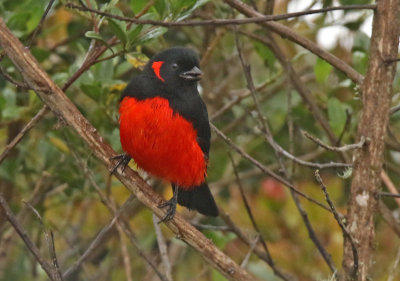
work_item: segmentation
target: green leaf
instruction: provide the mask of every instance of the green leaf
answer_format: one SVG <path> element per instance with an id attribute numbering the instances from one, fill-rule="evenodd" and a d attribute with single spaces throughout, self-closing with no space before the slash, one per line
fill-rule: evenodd
<path id="1" fill-rule="evenodd" d="M 325 82 L 331 72 L 332 68 L 332 67 L 330 64 L 323 60 L 319 58 L 318 57 L 316 63 L 314 67 L 314 72 L 316 79 L 319 83 L 321 83 Z"/>
<path id="2" fill-rule="evenodd" d="M 168 29 L 164 27 L 157 27 L 153 29 L 141 36 L 140 41 L 141 45 L 142 44 L 150 40 L 158 37 L 162 35 L 168 31 Z"/>
<path id="3" fill-rule="evenodd" d="M 146 0 L 131 0 L 130 3 L 132 9 L 135 15 L 136 14 L 137 14 L 142 11 L 142 10 L 146 5 L 149 2 Z"/>
<path id="4" fill-rule="evenodd" d="M 31 51 L 33 55 L 38 61 L 38 62 L 42 62 L 47 59 L 50 55 L 50 52 L 47 50 L 46 49 L 33 47 L 31 50 Z"/>
<path id="5" fill-rule="evenodd" d="M 127 37 L 126 32 L 121 26 L 120 24 L 119 24 L 115 21 L 111 19 L 108 19 L 108 23 L 112 31 L 117 37 L 117 38 L 121 40 L 121 42 L 125 45 L 127 41 Z"/>
<path id="6" fill-rule="evenodd" d="M 26 21 L 27 33 L 29 33 L 33 31 L 37 26 L 40 21 L 41 18 L 43 13 L 42 8 L 41 6 L 37 6 L 37 5 L 31 8 L 31 15 L 29 19 L 29 20 Z"/>
<path id="7" fill-rule="evenodd" d="M 353 53 L 353 65 L 356 70 L 360 73 L 362 74 L 366 73 L 368 62 L 368 57 L 367 53 L 358 51 L 357 51 Z"/>
<path id="8" fill-rule="evenodd" d="M 88 84 L 82 83 L 80 86 L 81 90 L 88 96 L 95 100 L 98 100 L 98 98 L 101 94 L 102 91 L 101 84 L 100 82 L 94 82 L 96 83 Z"/>
<path id="9" fill-rule="evenodd" d="M 346 110 L 348 107 L 337 99 L 338 98 L 330 98 L 328 101 L 328 116 L 330 125 L 332 129 L 337 136 L 339 136 L 343 129 L 346 121 Z"/>
<path id="10" fill-rule="evenodd" d="M 276 59 L 275 55 L 273 53 L 268 47 L 261 43 L 257 41 L 254 41 L 253 44 L 255 48 L 258 55 L 263 59 L 265 64 L 269 66 L 270 69 L 274 66 Z"/>
<path id="11" fill-rule="evenodd" d="M 92 31 L 88 31 L 85 33 L 85 37 L 92 39 L 101 40 L 99 41 L 104 41 L 104 40 L 100 34 L 96 32 Z"/>
<path id="12" fill-rule="evenodd" d="M 134 25 L 136 26 L 132 26 L 130 31 L 128 32 L 127 36 L 128 40 L 128 44 L 127 48 L 129 49 L 133 44 L 139 35 L 143 28 L 143 25 Z"/>

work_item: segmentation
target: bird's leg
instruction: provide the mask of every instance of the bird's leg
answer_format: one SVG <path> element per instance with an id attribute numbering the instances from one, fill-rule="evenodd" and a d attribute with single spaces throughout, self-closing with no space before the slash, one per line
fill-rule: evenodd
<path id="1" fill-rule="evenodd" d="M 160 223 L 168 221 L 172 219 L 173 219 L 174 216 L 176 212 L 176 208 L 178 196 L 178 186 L 174 184 L 174 188 L 173 197 L 169 200 L 157 206 L 160 208 L 168 207 L 167 211 L 165 215 L 158 223 Z"/>
<path id="2" fill-rule="evenodd" d="M 127 154 L 120 154 L 115 156 L 114 156 L 110 158 L 110 160 L 114 160 L 118 159 L 118 161 L 116 165 L 110 170 L 110 173 L 113 174 L 116 170 L 118 167 L 122 165 L 122 173 L 123 173 L 126 167 L 131 159 L 131 158 L 132 157 Z"/>

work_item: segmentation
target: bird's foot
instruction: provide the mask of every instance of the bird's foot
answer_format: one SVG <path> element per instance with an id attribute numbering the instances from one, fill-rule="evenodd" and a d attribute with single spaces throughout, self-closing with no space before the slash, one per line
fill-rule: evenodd
<path id="1" fill-rule="evenodd" d="M 115 156 L 114 156 L 109 159 L 112 160 L 118 160 L 117 164 L 110 170 L 110 173 L 113 174 L 116 170 L 118 167 L 122 165 L 122 173 L 123 173 L 126 167 L 131 159 L 131 158 L 132 157 L 127 154 L 120 154 Z"/>
<path id="2" fill-rule="evenodd" d="M 157 223 L 161 224 L 160 223 L 169 221 L 174 218 L 176 212 L 177 198 L 177 197 L 174 193 L 174 196 L 169 200 L 159 205 L 158 204 L 158 208 L 163 208 L 167 207 L 168 208 L 166 213 L 164 217 Z"/>

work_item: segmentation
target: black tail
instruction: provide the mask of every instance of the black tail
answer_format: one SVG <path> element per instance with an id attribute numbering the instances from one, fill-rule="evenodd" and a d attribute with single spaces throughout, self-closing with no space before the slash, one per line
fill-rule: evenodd
<path id="1" fill-rule="evenodd" d="M 189 189 L 185 189 L 178 187 L 178 203 L 183 206 L 188 207 L 186 208 L 196 210 L 200 213 L 209 216 L 213 216 L 215 217 L 219 215 L 218 208 L 206 182 L 205 182 L 199 186 L 193 187 Z M 174 185 L 172 185 L 173 191 L 174 189 Z"/>

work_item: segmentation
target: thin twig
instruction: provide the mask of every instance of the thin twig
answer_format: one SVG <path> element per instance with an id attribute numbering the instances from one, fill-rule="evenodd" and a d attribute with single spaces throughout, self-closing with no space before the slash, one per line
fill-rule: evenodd
<path id="1" fill-rule="evenodd" d="M 400 105 L 399 105 L 392 107 L 390 110 L 390 114 L 393 114 L 400 110 Z"/>
<path id="2" fill-rule="evenodd" d="M 381 179 L 385 184 L 389 192 L 378 192 L 378 195 L 381 196 L 390 197 L 394 197 L 396 202 L 400 208 L 400 198 L 399 200 L 400 196 L 399 192 L 394 184 L 388 175 L 384 170 L 382 170 L 381 175 Z"/>
<path id="3" fill-rule="evenodd" d="M 159 220 L 156 215 L 152 214 L 153 223 L 156 235 L 159 250 L 161 257 L 162 262 L 165 270 L 165 274 L 168 280 L 168 281 L 172 281 L 172 269 L 170 261 L 168 255 L 167 246 L 159 224 Z"/>
<path id="4" fill-rule="evenodd" d="M 353 258 L 354 262 L 353 267 L 352 278 L 355 280 L 357 276 L 358 272 L 358 253 L 356 245 L 356 242 L 351 235 L 344 224 L 333 203 L 331 200 L 326 187 L 324 183 L 323 182 L 318 170 L 316 170 L 315 173 L 315 177 L 321 188 L 325 196 L 325 198 L 330 207 L 335 219 L 339 225 L 342 230 L 344 236 L 348 238 L 351 244 L 351 246 L 353 254 Z"/>
<path id="5" fill-rule="evenodd" d="M 240 19 L 224 19 L 202 20 L 183 21 L 179 22 L 174 22 L 151 20 L 140 20 L 136 18 L 132 18 L 109 13 L 87 7 L 88 6 L 81 6 L 71 3 L 67 3 L 66 6 L 68 8 L 94 13 L 100 15 L 122 21 L 130 22 L 136 24 L 148 24 L 156 26 L 172 27 L 175 26 L 212 26 L 237 25 L 275 21 L 288 19 L 317 13 L 323 13 L 331 11 L 339 10 L 343 10 L 376 9 L 376 4 L 362 5 L 351 5 L 335 7 L 331 7 L 320 9 L 298 12 L 290 13 L 279 15 L 269 15 L 250 18 Z"/>
<path id="6" fill-rule="evenodd" d="M 47 6 L 45 11 L 40 20 L 40 21 L 35 29 L 32 34 L 27 45 L 28 48 L 32 48 L 31 47 L 37 35 L 40 31 L 42 27 L 43 23 L 47 16 L 52 6 L 55 1 L 56 0 L 50 0 Z"/>
<path id="7" fill-rule="evenodd" d="M 126 277 L 126 281 L 133 281 L 132 275 L 131 260 L 130 258 L 128 249 L 125 241 L 123 235 L 124 234 L 122 228 L 117 224 L 116 226 L 118 231 L 120 243 L 122 257 L 124 265 Z"/>
<path id="8" fill-rule="evenodd" d="M 360 142 L 354 144 L 350 144 L 339 147 L 331 146 L 324 143 L 319 139 L 313 136 L 307 132 L 306 131 L 302 131 L 303 134 L 308 138 L 320 146 L 328 150 L 333 151 L 339 152 L 343 152 L 351 150 L 358 149 L 362 148 L 366 143 L 367 145 L 367 141 L 363 136 L 360 141 Z"/>
<path id="9" fill-rule="evenodd" d="M 390 271 L 387 281 L 393 281 L 395 277 L 395 274 L 399 267 L 398 266 L 400 262 L 400 246 L 399 248 L 396 255 L 395 262 L 394 260 L 393 265 Z"/>
<path id="10" fill-rule="evenodd" d="M 243 233 L 243 232 L 232 220 L 229 214 L 228 214 L 223 210 L 219 207 L 219 212 L 222 219 L 232 231 L 233 232 L 237 235 L 237 237 L 247 245 L 251 247 L 253 241 L 251 241 L 249 237 Z M 268 264 L 270 259 L 269 258 L 265 253 L 264 249 L 262 249 L 256 246 L 254 249 L 254 253 L 262 260 L 266 262 Z M 279 271 L 275 273 L 282 279 L 286 281 L 292 281 L 297 280 L 295 277 L 287 273 L 280 270 Z"/>
<path id="11" fill-rule="evenodd" d="M 342 130 L 336 142 L 336 146 L 339 146 L 344 136 L 344 135 L 349 128 L 351 124 L 351 119 L 352 115 L 351 111 L 347 108 L 345 110 L 346 116 L 346 120 Z"/>
<path id="12" fill-rule="evenodd" d="M 43 229 L 45 237 L 48 247 L 51 259 L 54 267 L 53 272 L 54 276 L 57 281 L 61 281 L 63 280 L 58 261 L 55 249 L 54 239 L 54 235 L 52 231 L 53 230 L 47 230 L 44 223 L 42 218 L 38 211 L 28 202 L 24 201 L 23 202 L 35 215 L 38 219 Z"/>
<path id="13" fill-rule="evenodd" d="M 256 237 L 251 244 L 247 254 L 246 255 L 242 262 L 240 266 L 243 268 L 245 268 L 247 265 L 250 259 L 251 255 L 254 251 L 255 248 L 257 244 L 260 239 L 260 235 L 257 235 Z"/>
<path id="14" fill-rule="evenodd" d="M 48 106 L 44 105 L 38 112 L 23 128 L 12 140 L 11 142 L 7 144 L 0 156 L 0 164 L 4 161 L 13 148 L 19 143 L 26 134 L 28 132 L 34 127 L 49 110 Z"/>
<path id="15" fill-rule="evenodd" d="M 193 226 L 200 230 L 206 230 L 223 231 L 232 231 L 231 227 L 225 225 L 221 226 L 212 225 L 208 225 L 197 223 L 191 223 Z"/>
<path id="16" fill-rule="evenodd" d="M 0 193 L 0 206 L 5 216 L 10 223 L 14 228 L 25 244 L 29 250 L 34 256 L 48 276 L 52 281 L 58 281 L 53 274 L 53 270 L 49 263 L 42 257 L 40 251 L 32 241 L 29 237 L 27 233 L 20 224 L 7 203 L 4 197 Z"/>
<path id="17" fill-rule="evenodd" d="M 1 75 L 8 81 L 16 86 L 17 87 L 26 90 L 30 89 L 28 85 L 24 82 L 21 82 L 16 80 L 12 77 L 1 67 L 0 68 L 0 75 Z"/>
<path id="18" fill-rule="evenodd" d="M 400 198 L 400 194 L 396 193 L 396 194 L 389 192 L 378 192 L 378 195 L 382 197 L 389 197 Z"/>
<path id="19" fill-rule="evenodd" d="M 272 258 L 267 245 L 255 220 L 254 216 L 243 189 L 240 178 L 239 177 L 237 167 L 231 154 L 232 153 L 228 153 L 231 163 L 233 167 L 234 173 L 239 189 L 246 211 L 255 231 L 256 231 L 259 238 L 256 240 L 260 240 L 261 243 L 269 260 L 269 263 L 272 268 L 274 268 L 274 262 Z"/>

